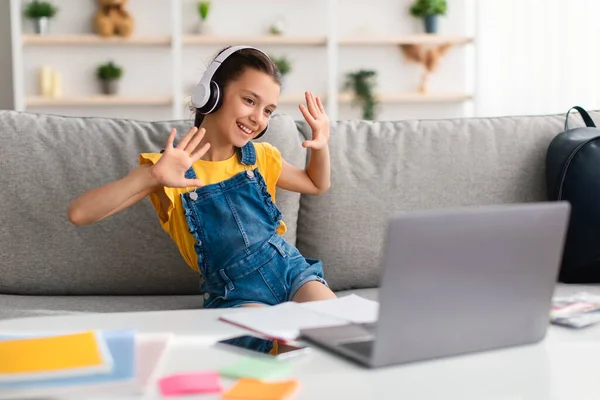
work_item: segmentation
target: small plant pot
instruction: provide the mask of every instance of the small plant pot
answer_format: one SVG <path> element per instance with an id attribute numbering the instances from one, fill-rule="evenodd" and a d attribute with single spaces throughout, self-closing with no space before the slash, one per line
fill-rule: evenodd
<path id="1" fill-rule="evenodd" d="M 212 29 L 211 25 L 208 21 L 208 20 L 199 19 L 197 30 L 198 35 L 199 34 L 203 34 L 208 35 L 212 33 Z"/>
<path id="2" fill-rule="evenodd" d="M 424 22 L 425 32 L 429 34 L 436 34 L 438 31 L 438 15 L 426 15 L 423 19 Z"/>
<path id="3" fill-rule="evenodd" d="M 47 35 L 49 32 L 49 25 L 50 19 L 46 17 L 40 17 L 42 18 L 37 18 L 33 19 L 33 22 L 34 32 L 39 35 Z"/>
<path id="4" fill-rule="evenodd" d="M 100 81 L 102 93 L 102 94 L 107 95 L 115 95 L 118 93 L 119 87 L 119 80 L 117 79 L 104 79 Z"/>

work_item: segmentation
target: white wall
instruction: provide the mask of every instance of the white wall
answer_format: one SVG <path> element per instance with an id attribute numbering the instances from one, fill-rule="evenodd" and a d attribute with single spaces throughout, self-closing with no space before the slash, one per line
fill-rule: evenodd
<path id="1" fill-rule="evenodd" d="M 403 35 L 423 32 L 422 22 L 409 14 L 409 7 L 413 0 L 339 0 L 338 24 L 338 35 L 358 36 L 362 33 L 385 36 Z M 398 46 L 392 45 L 362 46 L 354 45 L 344 45 L 339 48 L 339 86 L 343 85 L 345 73 L 362 68 L 373 69 L 378 72 L 378 90 L 387 93 L 397 93 L 416 92 L 422 72 L 422 66 L 407 62 Z M 430 93 L 464 93 L 467 89 L 467 80 L 466 73 L 468 61 L 466 54 L 468 47 L 460 45 L 453 48 L 442 58 L 439 70 L 432 75 L 430 82 Z M 415 118 L 441 118 L 463 116 L 463 103 L 451 103 L 416 104 L 384 103 L 380 105 L 378 119 L 387 120 Z M 448 15 L 439 20 L 439 34 L 467 36 L 471 27 L 465 7 L 470 2 L 466 0 L 449 0 Z M 344 104 L 340 109 L 340 118 L 360 118 L 361 114 L 360 110 Z"/>
<path id="2" fill-rule="evenodd" d="M 600 0 L 479 0 L 479 20 L 477 37 L 479 85 L 477 99 L 477 113 L 484 116 L 499 115 L 562 113 L 574 105 L 580 105 L 588 109 L 600 109 L 600 49 L 598 42 L 600 35 L 600 25 L 597 20 L 600 15 Z"/>

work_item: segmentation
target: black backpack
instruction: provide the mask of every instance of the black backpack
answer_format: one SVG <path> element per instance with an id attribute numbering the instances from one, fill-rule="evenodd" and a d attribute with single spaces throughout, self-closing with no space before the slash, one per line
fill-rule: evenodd
<path id="1" fill-rule="evenodd" d="M 587 112 L 578 105 L 567 111 L 564 130 L 550 142 L 546 156 L 546 178 L 548 199 L 552 201 L 568 201 L 571 205 L 571 214 L 559 277 L 559 281 L 567 283 L 600 283 L 600 132 Z M 568 128 L 569 113 L 574 109 L 578 110 L 587 127 Z"/>

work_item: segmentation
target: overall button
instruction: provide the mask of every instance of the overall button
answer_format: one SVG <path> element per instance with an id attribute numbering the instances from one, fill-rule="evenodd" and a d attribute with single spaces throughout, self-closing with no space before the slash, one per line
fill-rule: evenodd
<path id="1" fill-rule="evenodd" d="M 203 298 L 204 296 L 205 301 L 206 299 L 207 301 L 210 296 L 210 294 L 208 293 L 204 293 Z"/>
<path id="2" fill-rule="evenodd" d="M 198 194 L 195 192 L 191 192 L 189 196 L 191 200 L 195 201 L 196 200 L 198 199 Z"/>
<path id="3" fill-rule="evenodd" d="M 253 171 L 252 170 L 248 170 L 246 173 L 246 175 L 251 179 L 255 177 L 253 176 L 255 176 Z"/>

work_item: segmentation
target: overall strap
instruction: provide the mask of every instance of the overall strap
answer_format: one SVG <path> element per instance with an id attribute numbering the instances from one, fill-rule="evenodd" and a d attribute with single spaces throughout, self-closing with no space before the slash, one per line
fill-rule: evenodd
<path id="1" fill-rule="evenodd" d="M 245 165 L 252 165 L 256 164 L 256 152 L 254 146 L 252 142 L 248 142 L 243 148 L 237 148 L 238 158 L 241 163 Z"/>
<path id="2" fill-rule="evenodd" d="M 197 177 L 193 168 L 193 166 L 187 170 L 185 174 L 185 178 L 190 179 L 196 179 Z"/>

